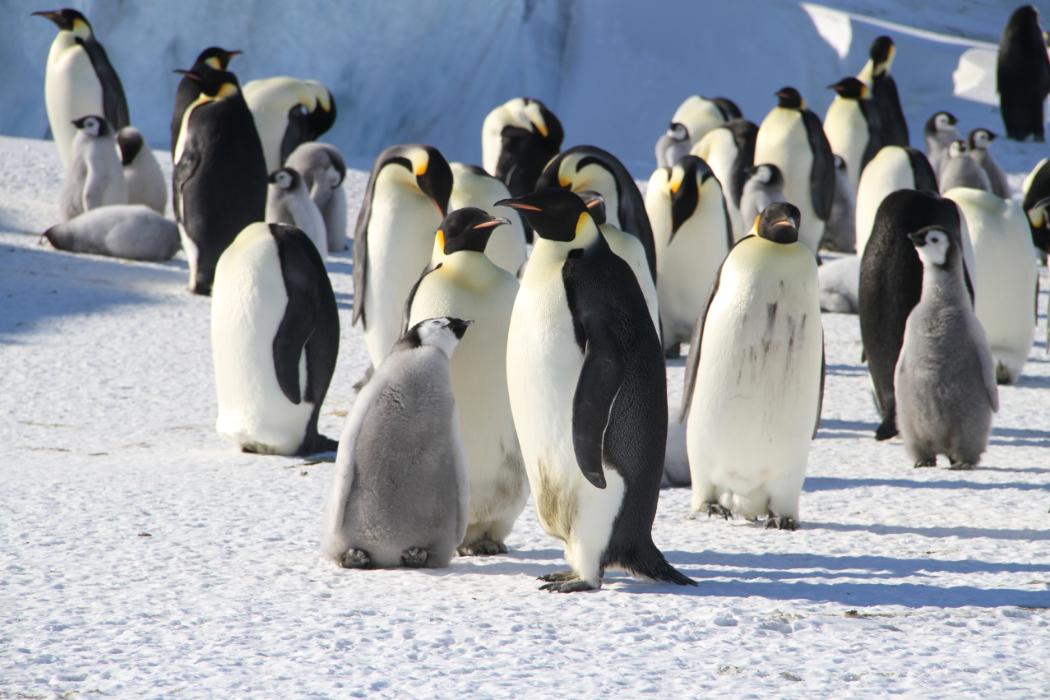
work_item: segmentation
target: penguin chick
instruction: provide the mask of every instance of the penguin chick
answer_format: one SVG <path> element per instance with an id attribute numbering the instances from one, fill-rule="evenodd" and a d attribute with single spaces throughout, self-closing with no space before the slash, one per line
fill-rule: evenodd
<path id="1" fill-rule="evenodd" d="M 926 154 L 934 173 L 939 175 L 943 162 L 947 156 L 950 145 L 955 141 L 959 140 L 960 136 L 956 128 L 957 120 L 953 114 L 945 111 L 938 111 L 927 120 L 924 129 L 926 148 Z"/>
<path id="2" fill-rule="evenodd" d="M 820 298 L 821 311 L 848 314 L 857 314 L 859 309 L 858 297 L 859 293 L 859 280 L 861 256 L 857 255 L 849 255 L 824 262 L 819 268 Z"/>
<path id="3" fill-rule="evenodd" d="M 919 302 L 910 313 L 905 326 L 904 340 L 895 370 L 897 426 L 907 451 L 917 467 L 935 466 L 938 453 L 948 455 L 952 469 L 970 469 L 976 465 L 987 446 L 993 412 L 998 411 L 998 396 L 993 362 L 984 331 L 973 310 L 964 284 L 962 254 L 946 232 L 937 226 L 929 226 L 907 235 L 917 249 L 923 268 L 922 292 Z"/>
<path id="4" fill-rule="evenodd" d="M 144 204 L 162 216 L 167 206 L 168 187 L 158 162 L 151 148 L 145 143 L 141 133 L 134 126 L 127 126 L 120 130 L 116 137 L 128 191 L 128 204 Z"/>
<path id="5" fill-rule="evenodd" d="M 665 133 L 658 140 L 655 147 L 656 163 L 658 168 L 670 168 L 682 157 L 689 153 L 692 143 L 688 130 L 683 124 L 672 122 Z"/>
<path id="6" fill-rule="evenodd" d="M 327 253 L 328 249 L 325 225 L 319 210 L 310 197 L 302 177 L 294 168 L 284 167 L 270 174 L 266 210 L 266 223 L 283 223 L 297 227 L 304 232 L 315 246 L 323 260 Z"/>
<path id="7" fill-rule="evenodd" d="M 853 188 L 850 184 L 847 166 L 843 158 L 836 155 L 835 160 L 836 180 L 835 193 L 830 214 L 822 241 L 822 247 L 829 250 L 847 253 L 853 253 L 856 248 L 856 201 Z"/>
<path id="8" fill-rule="evenodd" d="M 344 568 L 393 567 L 446 567 L 466 533 L 469 497 L 466 466 L 450 375 L 450 358 L 471 322 L 448 317 L 428 319 L 416 324 L 398 341 L 356 399 L 340 440 L 326 517 L 323 554 Z"/>
<path id="9" fill-rule="evenodd" d="M 319 142 L 307 142 L 300 145 L 286 158 L 285 165 L 299 172 L 309 192 L 311 198 L 321 214 L 324 221 L 327 239 L 328 252 L 338 252 L 346 250 L 348 246 L 347 229 L 347 212 L 346 195 L 342 186 L 347 172 L 345 161 L 338 149 L 330 144 Z"/>
<path id="10" fill-rule="evenodd" d="M 942 193 L 958 187 L 965 187 L 987 191 L 991 191 L 991 184 L 987 175 L 978 163 L 970 156 L 969 149 L 965 141 L 957 140 L 950 145 L 946 157 L 942 162 L 939 178 L 939 186 Z"/>
<path id="11" fill-rule="evenodd" d="M 785 201 L 782 172 L 778 166 L 770 163 L 764 163 L 753 166 L 750 170 L 749 176 L 744 185 L 740 203 L 741 219 L 745 222 L 754 222 L 762 212 L 771 204 Z"/>
<path id="12" fill-rule="evenodd" d="M 1011 189 L 1007 177 L 990 152 L 989 146 L 997 135 L 985 128 L 978 128 L 971 131 L 967 140 L 971 157 L 984 171 L 987 176 L 991 186 L 991 192 L 1004 199 L 1009 199 L 1011 195 Z"/>
<path id="13" fill-rule="evenodd" d="M 109 123 L 102 116 L 90 115 L 72 121 L 77 130 L 72 146 L 72 157 L 60 198 L 61 218 L 67 221 L 86 211 L 102 206 L 128 203 L 128 192 L 121 163 L 118 157 L 115 136 Z"/>
<path id="14" fill-rule="evenodd" d="M 47 230 L 44 235 L 56 249 L 80 253 L 87 253 L 139 261 L 163 261 L 171 259 L 180 248 L 179 234 L 175 223 L 142 204 L 128 205 L 110 205 L 93 209 Z"/>

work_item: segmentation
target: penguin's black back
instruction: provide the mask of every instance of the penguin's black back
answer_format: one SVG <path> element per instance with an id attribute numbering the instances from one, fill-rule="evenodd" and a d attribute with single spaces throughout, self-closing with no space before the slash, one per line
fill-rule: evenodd
<path id="1" fill-rule="evenodd" d="M 1044 101 L 1050 92 L 1050 61 L 1038 22 L 1038 17 L 1034 8 L 1028 5 L 1017 8 L 1011 16 L 1001 36 L 997 66 L 997 86 L 1004 125 L 1009 138 L 1021 140 L 1033 135 L 1039 142 L 1045 139 L 1043 107 Z"/>
<path id="2" fill-rule="evenodd" d="M 907 123 L 903 113 L 895 80 L 886 72 L 873 78 L 872 99 L 879 116 L 882 146 L 893 145 L 904 147 L 909 146 L 909 135 Z"/>
<path id="3" fill-rule="evenodd" d="M 120 79 L 110 62 L 104 48 L 93 36 L 86 39 L 76 38 L 77 43 L 81 45 L 87 53 L 101 85 L 102 91 L 104 116 L 113 127 L 116 132 L 130 124 L 129 113 L 124 91 Z"/>

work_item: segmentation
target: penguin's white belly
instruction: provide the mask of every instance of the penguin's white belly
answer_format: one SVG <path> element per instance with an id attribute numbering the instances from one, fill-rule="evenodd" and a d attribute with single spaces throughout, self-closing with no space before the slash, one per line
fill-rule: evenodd
<path id="1" fill-rule="evenodd" d="M 756 141 L 755 164 L 772 163 L 778 166 L 783 174 L 785 199 L 800 209 L 801 217 L 798 238 L 816 253 L 824 230 L 824 222 L 817 218 L 813 205 L 813 197 L 810 180 L 813 163 L 813 155 L 801 115 L 796 111 L 777 108 L 762 122 Z"/>
<path id="2" fill-rule="evenodd" d="M 268 201 L 266 217 L 268 221 L 291 224 L 302 230 L 312 242 L 323 259 L 327 256 L 328 247 L 326 230 L 324 221 L 316 205 L 304 192 L 302 195 L 285 195 L 283 203 L 291 217 L 291 221 L 280 222 L 275 212 L 280 207 L 274 206 L 272 210 Z"/>
<path id="3" fill-rule="evenodd" d="M 728 251 L 725 230 L 725 218 L 721 206 L 704 206 L 699 215 L 684 223 L 666 247 L 658 248 L 658 275 L 659 307 L 664 326 L 664 346 L 690 341 L 696 320 L 703 312 L 720 266 Z"/>
<path id="4" fill-rule="evenodd" d="M 261 452 L 292 454 L 301 445 L 314 404 L 304 399 L 297 405 L 290 402 L 277 383 L 273 354 L 273 343 L 288 302 L 276 244 L 265 225 L 246 228 L 220 258 L 216 270 L 212 304 L 212 343 L 218 403 L 217 432 L 237 444 Z M 299 376 L 301 392 L 306 388 L 306 360 L 303 352 L 300 357 Z"/>
<path id="5" fill-rule="evenodd" d="M 166 209 L 168 188 L 158 162 L 149 147 L 144 144 L 142 150 L 133 163 L 124 169 L 124 176 L 127 186 L 129 204 L 144 204 L 159 214 L 164 215 Z"/>
<path id="6" fill-rule="evenodd" d="M 848 177 L 851 188 L 856 192 L 860 176 L 862 160 L 869 140 L 868 126 L 856 101 L 849 101 L 836 98 L 830 107 L 824 122 L 824 129 L 833 153 L 842 157 L 846 161 Z"/>
<path id="7" fill-rule="evenodd" d="M 733 200 L 732 189 L 733 166 L 737 156 L 735 145 L 713 149 L 707 162 L 721 185 L 725 203 L 733 230 L 733 240 L 738 240 L 747 234 L 739 208 Z"/>
<path id="8" fill-rule="evenodd" d="M 856 248 L 858 256 L 862 256 L 867 242 L 870 237 L 878 208 L 887 195 L 898 190 L 914 188 L 915 182 L 908 153 L 902 147 L 888 146 L 882 148 L 864 171 L 859 181 L 856 204 Z"/>
<path id="9" fill-rule="evenodd" d="M 103 206 L 128 204 L 128 190 L 121 164 L 110 139 L 89 141 L 85 146 L 83 156 L 86 163 L 86 175 L 82 203 L 83 212 Z"/>
<path id="10" fill-rule="evenodd" d="M 636 237 L 606 225 L 601 227 L 602 233 L 613 252 L 630 266 L 644 298 L 656 332 L 660 334 L 658 292 L 653 282 L 644 248 L 641 243 Z"/>
<path id="11" fill-rule="evenodd" d="M 45 91 L 46 109 L 53 136 L 64 166 L 68 168 L 72 158 L 72 144 L 76 130 L 71 121 L 90 115 L 104 116 L 102 88 L 86 51 L 71 41 L 66 45 L 60 45 L 61 35 L 52 46 L 46 70 Z"/>

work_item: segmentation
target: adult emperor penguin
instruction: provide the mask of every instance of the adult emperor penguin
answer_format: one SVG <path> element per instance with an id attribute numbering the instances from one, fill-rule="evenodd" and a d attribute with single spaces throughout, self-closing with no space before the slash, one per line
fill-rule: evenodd
<path id="1" fill-rule="evenodd" d="M 947 454 L 952 469 L 972 469 L 986 448 L 991 428 L 992 413 L 998 410 L 998 398 L 993 361 L 983 329 L 971 306 L 964 281 L 963 262 L 958 240 L 935 224 L 907 234 L 916 247 L 923 266 L 921 299 L 908 316 L 901 350 L 895 371 L 895 391 L 897 410 L 897 423 L 904 446 L 917 467 L 935 466 L 937 454 Z"/>
<path id="2" fill-rule="evenodd" d="M 518 285 L 516 277 L 485 256 L 491 234 L 508 220 L 491 216 L 480 208 L 468 207 L 452 211 L 442 222 L 435 239 L 434 255 L 406 303 L 406 327 L 410 327 L 430 317 L 449 316 L 472 319 L 474 323 L 451 359 L 451 381 L 464 442 L 470 497 L 468 528 L 459 550 L 460 554 L 483 555 L 507 552 L 505 542 L 530 493 L 512 416 L 507 385 L 507 336 Z"/>
<path id="3" fill-rule="evenodd" d="M 629 266 L 611 251 L 580 198 L 566 190 L 548 189 L 500 203 L 519 210 L 538 235 L 534 249 L 522 277 L 508 336 L 508 380 L 512 411 L 538 516 L 546 532 L 566 542 L 565 557 L 572 570 L 543 577 L 545 590 L 572 592 L 599 588 L 605 568 L 618 567 L 648 578 L 682 584 L 694 583 L 669 565 L 652 541 L 651 529 L 657 506 L 667 431 L 666 377 L 659 340 Z"/>
<path id="4" fill-rule="evenodd" d="M 559 154 L 546 165 L 536 184 L 537 189 L 561 187 L 578 193 L 590 190 L 598 192 L 605 201 L 606 220 L 617 228 L 638 238 L 644 246 L 652 275 L 657 278 L 655 251 L 652 232 L 642 196 L 633 178 L 620 161 L 612 154 L 600 148 L 592 146 L 576 146 Z"/>
<path id="5" fill-rule="evenodd" d="M 1013 200 L 1006 200 L 992 193 L 966 188 L 949 190 L 944 196 L 956 203 L 963 217 L 964 229 L 972 243 L 976 266 L 975 311 L 986 333 L 995 363 L 996 380 L 1001 384 L 1013 384 L 1020 375 L 1034 340 L 1033 308 L 1030 304 L 1037 293 L 1038 273 L 1036 261 L 1032 253 L 1028 223 L 1020 204 Z"/>
<path id="6" fill-rule="evenodd" d="M 145 142 L 141 133 L 134 126 L 126 126 L 117 133 L 116 138 L 128 192 L 128 204 L 144 204 L 163 216 L 167 205 L 168 187 L 158 162 L 151 148 Z"/>
<path id="7" fill-rule="evenodd" d="M 328 250 L 325 223 L 319 210 L 309 195 L 304 179 L 294 168 L 286 167 L 273 172 L 268 179 L 269 183 L 265 219 L 268 223 L 282 223 L 291 225 L 303 231 L 315 246 L 323 260 Z"/>
<path id="8" fill-rule="evenodd" d="M 788 203 L 776 203 L 767 208 L 755 223 L 754 234 L 740 241 L 726 257 L 702 318 L 697 323 L 686 367 L 682 414 L 686 426 L 692 489 L 692 510 L 729 517 L 733 513 L 749 519 L 768 515 L 767 526 L 794 531 L 799 525 L 799 501 L 810 445 L 820 418 L 824 378 L 823 337 L 818 296 L 818 271 L 813 251 L 798 241 L 800 210 Z"/>
<path id="9" fill-rule="evenodd" d="M 950 145 L 947 153 L 941 164 L 941 168 L 938 175 L 939 187 L 942 192 L 961 187 L 973 188 L 991 192 L 991 184 L 987 175 L 981 167 L 971 156 L 966 141 L 958 140 Z"/>
<path id="10" fill-rule="evenodd" d="M 742 219 L 754 222 L 764 210 L 773 203 L 786 201 L 784 194 L 784 184 L 782 171 L 776 165 L 769 163 L 760 163 L 751 168 L 743 189 L 740 209 Z"/>
<path id="11" fill-rule="evenodd" d="M 890 37 L 884 35 L 876 38 L 871 45 L 869 53 L 869 60 L 857 77 L 867 85 L 871 91 L 874 105 L 878 114 L 881 128 L 881 144 L 907 147 L 910 143 L 907 123 L 902 110 L 895 81 L 890 72 L 896 51 L 894 43 Z"/>
<path id="12" fill-rule="evenodd" d="M 1050 58 L 1048 58 L 1047 45 L 1040 27 L 1038 10 L 1033 5 L 1025 5 L 1016 9 L 1010 17 L 1001 37 L 997 61 L 996 82 L 1000 100 L 1000 109 L 1008 138 L 1024 141 L 1030 137 L 1042 143 L 1045 138 L 1044 102 L 1050 93 Z"/>
<path id="13" fill-rule="evenodd" d="M 433 248 L 434 234 L 447 212 L 452 185 L 452 173 L 446 160 L 436 148 L 424 145 L 403 145 L 386 148 L 375 161 L 357 220 L 353 246 L 354 268 L 354 301 L 353 324 L 361 322 L 373 368 L 377 368 L 400 336 L 405 302 L 420 273 L 430 261 Z"/>
<path id="14" fill-rule="evenodd" d="M 699 95 L 691 95 L 683 101 L 672 116 L 668 129 L 658 140 L 656 145 L 657 167 L 671 167 L 705 136 L 708 132 L 734 119 L 741 119 L 742 115 L 737 105 L 727 98 L 717 98 L 709 99 Z"/>
<path id="15" fill-rule="evenodd" d="M 485 117 L 482 128 L 482 165 L 487 172 L 500 180 L 506 185 L 512 196 L 520 196 L 535 189 L 537 179 L 548 161 L 559 153 L 564 136 L 563 127 L 558 119 L 541 100 L 527 97 L 516 97 L 495 108 Z"/>
<path id="16" fill-rule="evenodd" d="M 171 134 L 170 146 L 173 160 L 175 149 L 179 139 L 179 133 L 182 127 L 185 110 L 195 101 L 200 94 L 200 82 L 184 75 L 177 86 L 174 109 L 170 128 Z M 200 75 L 208 68 L 215 70 L 226 71 L 233 57 L 242 53 L 238 50 L 226 50 L 220 47 L 212 46 L 199 53 L 189 72 Z"/>
<path id="17" fill-rule="evenodd" d="M 825 229 L 825 233 L 821 243 L 822 248 L 839 252 L 852 253 L 856 251 L 856 199 L 854 190 L 849 183 L 847 165 L 841 156 L 835 155 L 836 188 L 831 213 Z"/>
<path id="18" fill-rule="evenodd" d="M 857 191 L 855 235 L 857 254 L 862 254 L 873 229 L 876 213 L 885 198 L 894 191 L 906 189 L 938 191 L 936 174 L 924 154 L 910 147 L 886 146 L 879 151 L 862 173 Z"/>
<path id="19" fill-rule="evenodd" d="M 450 211 L 468 207 L 473 207 L 487 211 L 492 215 L 506 219 L 510 224 L 490 231 L 484 252 L 495 264 L 516 276 L 527 256 L 526 237 L 521 217 L 514 211 L 506 207 L 495 207 L 492 203 L 511 197 L 506 184 L 479 167 L 455 162 L 450 164 L 453 184 L 448 207 Z"/>
<path id="20" fill-rule="evenodd" d="M 470 322 L 454 318 L 430 318 L 414 326 L 398 341 L 356 400 L 341 436 L 325 520 L 323 553 L 344 568 L 393 567 L 446 567 L 467 530 L 469 493 L 464 452 L 448 363 Z"/>
<path id="21" fill-rule="evenodd" d="M 843 158 L 846 162 L 850 191 L 856 192 L 861 172 L 880 149 L 882 128 L 878 111 L 865 84 L 856 78 L 848 77 L 828 87 L 835 91 L 836 95 L 828 109 L 822 126 L 833 153 Z"/>
<path id="22" fill-rule="evenodd" d="M 858 306 L 862 342 L 881 422 L 875 434 L 877 440 L 886 440 L 897 434 L 894 388 L 894 373 L 904 336 L 905 322 L 920 297 L 923 275 L 922 263 L 906 235 L 932 225 L 950 233 L 955 244 L 961 248 L 960 220 L 958 210 L 952 201 L 941 198 L 936 192 L 902 189 L 888 195 L 879 207 L 871 237 L 863 251 L 858 292 Z"/>
<path id="23" fill-rule="evenodd" d="M 706 162 L 696 156 L 686 155 L 671 169 L 658 169 L 650 179 L 646 194 L 646 204 L 653 227 L 657 256 L 657 284 L 664 350 L 668 357 L 678 357 L 680 343 L 688 342 L 715 280 L 723 260 L 733 244 L 733 233 L 720 182 Z"/>
<path id="24" fill-rule="evenodd" d="M 952 114 L 945 111 L 938 111 L 927 120 L 924 130 L 927 157 L 934 172 L 939 175 L 943 161 L 946 159 L 950 145 L 961 138 L 956 128 L 957 118 Z"/>
<path id="25" fill-rule="evenodd" d="M 989 146 L 997 136 L 986 128 L 977 128 L 972 130 L 968 136 L 967 141 L 971 158 L 982 168 L 987 176 L 991 186 L 991 192 L 1002 198 L 1007 199 L 1011 198 L 1011 188 L 1006 175 L 990 152 Z"/>
<path id="26" fill-rule="evenodd" d="M 835 184 L 835 176 L 833 154 L 818 117 L 808 109 L 798 91 L 791 87 L 784 87 L 776 93 L 778 103 L 763 120 L 756 139 L 755 163 L 774 163 L 783 173 L 786 199 L 799 207 L 801 214 L 800 240 L 811 248 L 815 256 L 824 231 L 825 223 L 830 216 Z"/>
<path id="27" fill-rule="evenodd" d="M 1023 197 L 1022 206 L 1029 220 L 1033 244 L 1045 254 L 1050 251 L 1050 158 L 1043 158 L 1026 177 L 1023 184 Z"/>
<path id="28" fill-rule="evenodd" d="M 178 231 L 175 223 L 143 205 L 109 205 L 90 210 L 68 221 L 49 228 L 43 235 L 57 249 L 141 261 L 165 261 L 171 259 L 180 248 Z"/>
<path id="29" fill-rule="evenodd" d="M 338 149 L 330 144 L 318 142 L 308 142 L 299 145 L 286 159 L 285 165 L 294 169 L 301 174 L 312 200 L 322 215 L 326 231 L 328 252 L 339 252 L 347 249 L 347 212 L 346 195 L 342 186 L 347 170 L 345 161 Z"/>
<path id="30" fill-rule="evenodd" d="M 189 289 L 195 293 L 209 295 L 218 258 L 235 237 L 250 223 L 262 221 L 266 212 L 267 176 L 260 140 L 234 74 L 205 67 L 201 73 L 184 72 L 185 76 L 200 83 L 201 93 L 185 111 L 174 158 L 172 203 L 184 251 L 189 264 Z"/>
<path id="31" fill-rule="evenodd" d="M 121 165 L 116 149 L 116 141 L 111 126 L 101 115 L 86 115 L 72 122 L 78 130 L 73 142 L 72 158 L 63 185 L 60 201 L 60 209 L 63 220 L 69 220 L 84 212 L 103 206 L 128 204 L 128 191 Z"/>
<path id="32" fill-rule="evenodd" d="M 283 76 L 249 81 L 244 87 L 244 96 L 253 117 L 263 147 L 268 173 L 281 167 L 288 155 L 301 143 L 315 140 L 332 126 L 336 117 L 336 104 L 329 90 L 319 82 Z"/>
<path id="33" fill-rule="evenodd" d="M 218 405 L 216 431 L 248 452 L 290 455 L 334 450 L 336 442 L 317 433 L 318 416 L 336 365 L 339 342 L 339 317 L 334 292 L 317 249 L 300 229 L 282 224 L 255 222 L 246 227 L 222 255 L 216 267 L 212 304 L 211 333 Z"/>
<path id="34" fill-rule="evenodd" d="M 754 123 L 743 119 L 734 119 L 726 124 L 711 130 L 691 149 L 690 153 L 704 160 L 710 167 L 721 184 L 727 207 L 733 227 L 734 240 L 738 240 L 748 232 L 750 224 L 745 223 L 740 211 L 742 193 L 754 161 L 754 151 L 758 128 Z M 673 167 L 675 161 L 670 163 L 667 167 Z"/>
<path id="35" fill-rule="evenodd" d="M 84 15 L 74 9 L 66 8 L 61 10 L 35 12 L 31 14 L 51 20 L 58 28 L 58 32 L 50 47 L 45 76 L 45 101 L 50 127 L 64 167 L 68 168 L 72 159 L 72 144 L 76 132 L 72 125 L 74 121 L 87 115 L 102 115 L 116 131 L 129 125 L 128 108 L 120 79 L 111 64 L 105 50 L 97 40 L 90 24 Z"/>

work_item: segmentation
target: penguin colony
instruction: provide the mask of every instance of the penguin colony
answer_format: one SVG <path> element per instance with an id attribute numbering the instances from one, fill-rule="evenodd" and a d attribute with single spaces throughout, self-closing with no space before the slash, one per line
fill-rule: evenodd
<path id="1" fill-rule="evenodd" d="M 543 101 L 520 96 L 495 107 L 482 121 L 482 166 L 451 162 L 430 144 L 391 144 L 375 160 L 353 232 L 353 310 L 350 322 L 362 328 L 371 364 L 338 442 L 318 433 L 318 419 L 338 360 L 341 318 L 326 268 L 327 256 L 347 250 L 346 163 L 335 145 L 317 142 L 337 118 L 335 97 L 320 82 L 275 75 L 242 83 L 229 67 L 240 51 L 206 47 L 173 87 L 171 201 L 175 221 L 166 217 L 167 185 L 152 151 L 131 122 L 121 82 L 85 16 L 67 9 L 37 13 L 59 29 L 47 58 L 45 98 L 49 123 L 66 172 L 57 224 L 42 234 L 57 249 L 137 260 L 168 260 L 181 248 L 188 262 L 190 291 L 210 296 L 218 433 L 246 452 L 291 455 L 336 452 L 322 545 L 324 555 L 342 567 L 445 567 L 453 556 L 499 555 L 530 496 L 542 528 L 562 542 L 569 569 L 541 576 L 545 591 L 572 592 L 599 589 L 607 568 L 678 585 L 696 585 L 668 561 L 652 538 L 670 419 L 685 424 L 694 513 L 755 520 L 772 529 L 793 530 L 803 524 L 799 501 L 811 442 L 819 425 L 825 378 L 822 310 L 857 314 L 883 441 L 899 434 L 915 467 L 930 467 L 944 454 L 953 469 L 972 469 L 986 450 L 1000 385 L 1018 380 L 1033 342 L 1037 272 L 1033 248 L 1050 249 L 1050 163 L 1045 159 L 1030 172 L 1018 203 L 992 152 L 993 131 L 978 125 L 963 139 L 951 112 L 936 111 L 924 125 L 925 153 L 912 147 L 891 68 L 897 52 L 891 37 L 877 37 L 860 72 L 828 86 L 836 95 L 822 122 L 795 87 L 783 87 L 757 126 L 729 98 L 691 95 L 681 103 L 655 145 L 656 166 L 643 193 L 617 156 L 592 144 L 563 147 L 564 126 Z M 1035 9 L 1026 5 L 1010 16 L 999 53 L 998 86 L 1007 137 L 1042 141 L 1050 68 Z M 668 417 L 665 357 L 675 358 L 688 342 L 681 414 Z M 822 249 L 857 255 L 821 259 Z"/>

